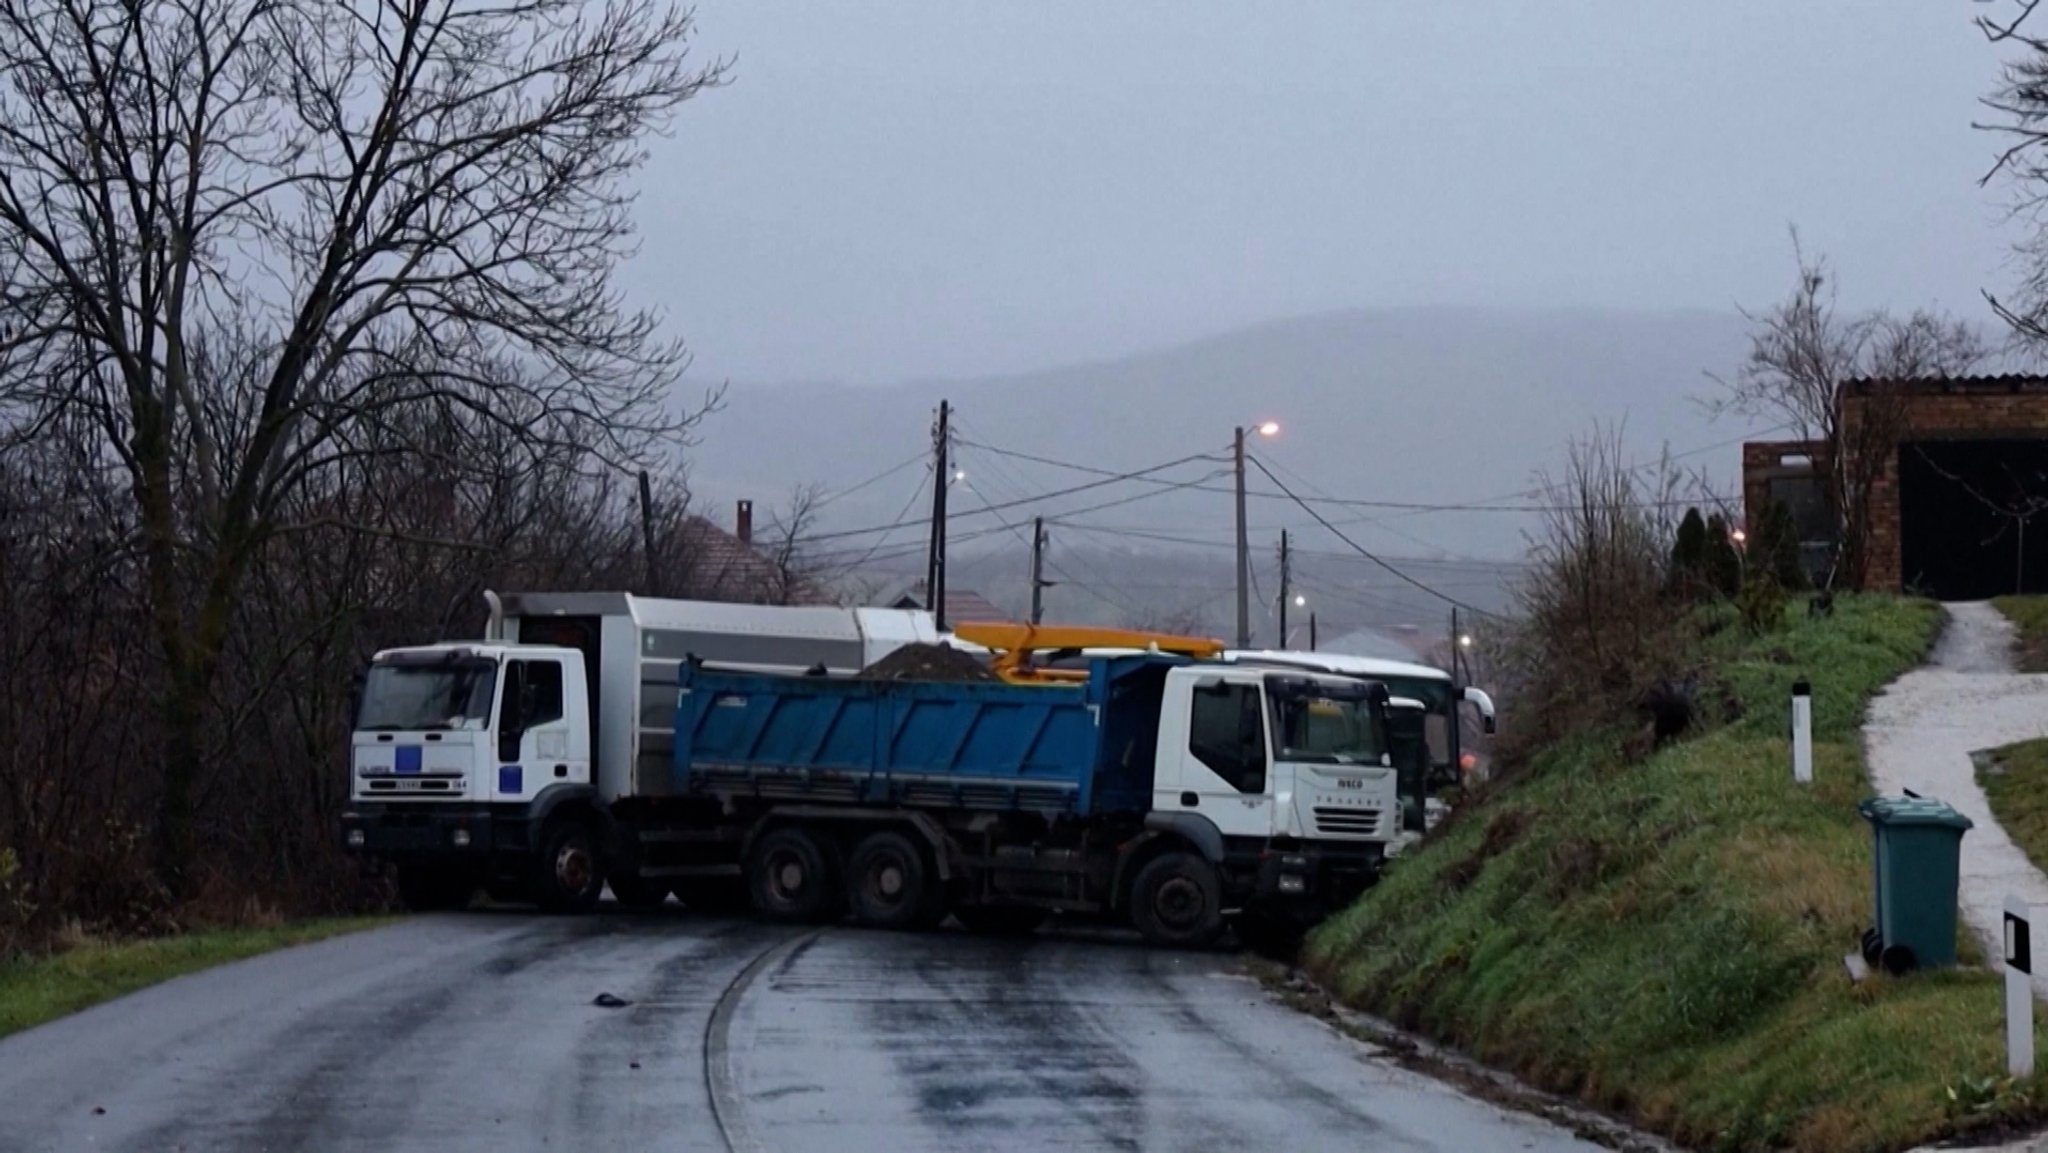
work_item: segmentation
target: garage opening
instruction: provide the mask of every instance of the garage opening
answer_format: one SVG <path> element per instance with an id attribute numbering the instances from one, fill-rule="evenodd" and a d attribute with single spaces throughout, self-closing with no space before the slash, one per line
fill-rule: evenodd
<path id="1" fill-rule="evenodd" d="M 1902 444 L 1899 457 L 1900 550 L 1905 588 L 1943 600 L 1978 600 L 2017 592 L 2048 593 L 2048 439 L 2014 439 L 1921 441 Z"/>

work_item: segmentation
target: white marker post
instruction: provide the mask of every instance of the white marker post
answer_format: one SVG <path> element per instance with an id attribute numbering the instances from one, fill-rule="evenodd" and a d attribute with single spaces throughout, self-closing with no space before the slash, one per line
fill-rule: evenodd
<path id="1" fill-rule="evenodd" d="M 1811 684 L 1803 678 L 1794 683 L 1791 706 L 1793 777 L 1797 783 L 1810 783 L 1813 779 Z"/>
<path id="2" fill-rule="evenodd" d="M 2016 1077 L 2031 1076 L 2034 1064 L 2033 993 L 2031 971 L 2030 906 L 2019 898 L 2009 895 L 2004 900 L 2004 955 L 2006 1002 L 2006 1033 L 2009 1074 Z"/>

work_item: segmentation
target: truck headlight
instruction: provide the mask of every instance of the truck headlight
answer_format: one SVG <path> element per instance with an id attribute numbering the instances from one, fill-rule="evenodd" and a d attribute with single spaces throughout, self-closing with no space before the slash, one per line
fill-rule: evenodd
<path id="1" fill-rule="evenodd" d="M 347 846 L 355 848 L 365 847 L 366 837 L 363 829 L 350 829 L 347 834 Z"/>
<path id="2" fill-rule="evenodd" d="M 1284 894 L 1301 894 L 1306 892 L 1306 879 L 1302 876 L 1291 874 L 1282 874 L 1279 879 L 1278 887 L 1280 892 Z"/>
<path id="3" fill-rule="evenodd" d="M 451 833 L 451 844 L 457 848 L 467 848 L 471 842 L 471 836 L 467 829 L 458 828 Z"/>

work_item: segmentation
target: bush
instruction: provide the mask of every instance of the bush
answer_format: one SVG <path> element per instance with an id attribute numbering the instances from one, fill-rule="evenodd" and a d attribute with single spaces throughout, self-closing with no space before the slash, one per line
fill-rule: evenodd
<path id="1" fill-rule="evenodd" d="M 1518 592 L 1518 619 L 1505 630 L 1501 674 L 1503 693 L 1515 711 L 1500 751 L 1509 766 L 1566 732 L 1622 719 L 1651 686 L 1679 675 L 1688 661 L 1688 642 L 1672 599 L 1672 569 L 1683 564 L 1683 547 L 1674 551 L 1672 526 L 1660 514 L 1678 480 L 1667 470 L 1661 480 L 1643 480 L 1642 469 L 1629 461 L 1618 432 L 1598 431 L 1572 446 L 1564 476 L 1546 481 L 1549 511 L 1544 528 L 1532 544 L 1531 567 Z"/>
<path id="2" fill-rule="evenodd" d="M 1678 528 L 1671 561 L 1672 590 L 1678 595 L 1690 599 L 1698 596 L 1706 583 L 1707 525 L 1697 506 L 1688 509 Z"/>
<path id="3" fill-rule="evenodd" d="M 1748 546 L 1750 572 L 1755 575 L 1767 575 L 1785 592 L 1803 591 L 1809 584 L 1801 555 L 1797 529 L 1789 509 L 1781 500 L 1769 499 L 1759 508 Z"/>
<path id="4" fill-rule="evenodd" d="M 1732 539 L 1730 526 L 1722 515 L 1716 514 L 1707 520 L 1704 562 L 1704 573 L 1708 587 L 1721 597 L 1732 600 L 1740 593 L 1744 577 L 1743 560 Z"/>

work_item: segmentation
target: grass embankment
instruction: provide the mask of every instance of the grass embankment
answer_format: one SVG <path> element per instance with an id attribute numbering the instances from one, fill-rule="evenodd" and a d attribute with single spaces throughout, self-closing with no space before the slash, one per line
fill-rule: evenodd
<path id="1" fill-rule="evenodd" d="M 285 947 L 315 941 L 385 923 L 382 918 L 337 918 L 258 928 L 204 929 L 164 937 L 115 942 L 84 940 L 51 954 L 0 959 L 0 1038 L 179 976 Z"/>
<path id="2" fill-rule="evenodd" d="M 1991 751 L 1979 765 L 1977 779 L 1999 824 L 2037 867 L 2048 871 L 2048 740 L 2032 740 Z"/>
<path id="3" fill-rule="evenodd" d="M 2030 673 L 2048 672 L 2048 596 L 2007 596 L 1993 599 L 1994 606 L 2016 625 L 2019 635 L 2015 658 L 2020 671 Z"/>
<path id="4" fill-rule="evenodd" d="M 1319 929 L 1306 950 L 1310 969 L 1345 1001 L 1447 1041 L 1554 1091 L 1568 1093 L 1702 1148 L 1898 1149 L 1929 1138 L 2031 1118 L 2043 1084 L 2004 1085 L 2001 979 L 1983 968 L 1850 984 L 1841 961 L 1871 921 L 1870 832 L 1854 807 L 1868 793 L 1857 732 L 1867 698 L 1924 656 L 1936 629 L 1937 611 L 1925 602 L 1843 597 L 1831 619 L 1789 614 L 1783 630 L 1758 638 L 1730 626 L 1699 640 L 1711 700 L 1725 691 L 1741 704 L 1740 718 L 1629 764 L 1622 732 L 1580 736 L 1459 813 L 1351 910 Z M 1817 783 L 1803 789 L 1790 782 L 1786 735 L 1788 687 L 1803 673 L 1814 681 Z M 1982 961 L 1965 933 L 1966 956 Z"/>

